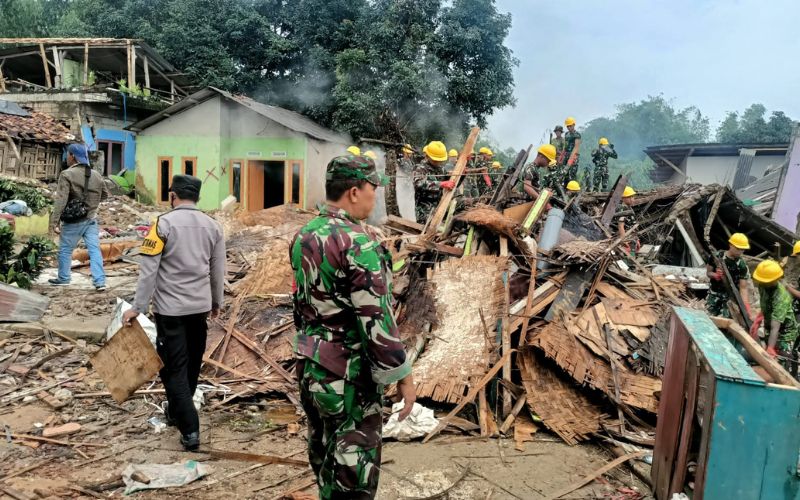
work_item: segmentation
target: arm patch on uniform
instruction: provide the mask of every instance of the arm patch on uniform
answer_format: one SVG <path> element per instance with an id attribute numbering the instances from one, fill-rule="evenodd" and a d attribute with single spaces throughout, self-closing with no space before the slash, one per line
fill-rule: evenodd
<path id="1" fill-rule="evenodd" d="M 151 227 L 140 248 L 140 253 L 149 256 L 155 256 L 161 254 L 164 248 L 165 243 L 158 234 L 157 230 L 159 219 L 157 218 Z"/>

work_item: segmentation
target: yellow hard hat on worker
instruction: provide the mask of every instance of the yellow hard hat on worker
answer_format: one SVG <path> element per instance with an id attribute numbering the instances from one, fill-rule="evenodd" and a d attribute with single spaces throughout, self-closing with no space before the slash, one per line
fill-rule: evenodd
<path id="1" fill-rule="evenodd" d="M 411 145 L 409 144 L 405 144 L 402 149 L 402 152 L 405 154 L 410 155 L 413 153 L 413 149 Z"/>
<path id="2" fill-rule="evenodd" d="M 493 156 L 493 153 L 491 149 L 487 147 L 484 146 L 479 149 L 479 154 L 485 154 L 489 156 Z"/>
<path id="3" fill-rule="evenodd" d="M 604 137 L 603 137 L 599 139 L 599 145 L 608 145 L 609 143 L 608 139 Z"/>
<path id="4" fill-rule="evenodd" d="M 357 156 L 361 155 L 361 151 L 359 147 L 354 145 L 351 146 L 347 148 L 347 150 L 349 153 Z"/>
<path id="5" fill-rule="evenodd" d="M 580 185 L 576 180 L 572 180 L 567 183 L 566 189 L 569 191 L 574 192 L 579 192 L 581 189 Z"/>
<path id="6" fill-rule="evenodd" d="M 574 126 L 576 123 L 576 121 L 574 117 L 569 117 L 567 118 L 566 118 L 564 123 L 566 127 L 567 126 Z"/>
<path id="7" fill-rule="evenodd" d="M 794 256 L 800 254 L 800 241 L 798 241 L 794 244 L 793 249 L 792 256 Z"/>
<path id="8" fill-rule="evenodd" d="M 546 157 L 549 161 L 548 167 L 549 166 L 551 167 L 556 165 L 556 160 L 555 162 L 557 152 L 555 146 L 551 144 L 544 144 L 538 148 L 537 152 L 541 154 Z"/>
<path id="9" fill-rule="evenodd" d="M 457 150 L 455 149 L 450 149 L 448 155 L 450 157 L 458 157 L 459 154 Z"/>
<path id="10" fill-rule="evenodd" d="M 730 237 L 728 242 L 735 247 L 742 250 L 746 250 L 750 249 L 749 241 L 746 235 L 742 233 L 733 233 Z"/>
<path id="11" fill-rule="evenodd" d="M 631 197 L 637 194 L 635 190 L 631 187 L 630 186 L 626 186 L 623 192 L 622 197 L 623 198 Z"/>
<path id="12" fill-rule="evenodd" d="M 423 151 L 434 161 L 446 161 L 448 158 L 448 154 L 446 146 L 440 141 L 432 141 L 427 145 Z"/>
<path id="13" fill-rule="evenodd" d="M 502 168 L 502 166 L 500 162 L 498 161 L 493 161 L 491 166 L 492 166 L 493 169 L 498 169 Z"/>
<path id="14" fill-rule="evenodd" d="M 753 274 L 753 278 L 757 283 L 767 285 L 772 284 L 784 276 L 784 272 L 779 263 L 770 259 L 769 260 L 765 260 L 758 264 Z"/>

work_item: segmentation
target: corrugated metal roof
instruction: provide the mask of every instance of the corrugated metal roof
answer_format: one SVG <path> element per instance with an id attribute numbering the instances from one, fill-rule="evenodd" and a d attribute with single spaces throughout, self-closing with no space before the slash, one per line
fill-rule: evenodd
<path id="1" fill-rule="evenodd" d="M 151 116 L 133 124 L 128 128 L 135 131 L 141 131 L 159 122 L 204 102 L 218 95 L 235 102 L 245 107 L 296 132 L 301 133 L 316 139 L 328 142 L 349 143 L 351 139 L 345 134 L 341 134 L 320 125 L 299 113 L 282 108 L 258 102 L 246 96 L 232 94 L 226 91 L 212 87 L 208 87 L 191 95 L 179 102 Z"/>
<path id="2" fill-rule="evenodd" d="M 18 140 L 60 144 L 75 142 L 75 137 L 65 125 L 49 115 L 29 110 L 27 116 L 22 116 L 15 114 L 0 113 L 0 138 L 7 137 Z"/>

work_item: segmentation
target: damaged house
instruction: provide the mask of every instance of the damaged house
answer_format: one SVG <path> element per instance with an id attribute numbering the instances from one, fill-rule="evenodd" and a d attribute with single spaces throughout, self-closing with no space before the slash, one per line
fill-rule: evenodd
<path id="1" fill-rule="evenodd" d="M 309 208 L 324 200 L 325 168 L 330 158 L 342 154 L 350 143 L 350 138 L 321 126 L 297 113 L 210 87 L 193 94 L 162 111 L 131 125 L 129 129 L 137 134 L 137 192 L 157 203 L 167 203 L 170 178 L 176 174 L 194 175 L 204 181 L 199 206 L 206 211 L 220 208 L 222 201 L 232 195 L 248 212 L 290 203 Z"/>

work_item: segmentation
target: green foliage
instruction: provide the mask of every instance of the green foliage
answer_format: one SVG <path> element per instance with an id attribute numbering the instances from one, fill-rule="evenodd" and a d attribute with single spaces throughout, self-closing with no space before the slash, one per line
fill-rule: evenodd
<path id="1" fill-rule="evenodd" d="M 736 112 L 729 112 L 718 128 L 716 134 L 716 141 L 723 143 L 746 143 L 755 144 L 788 143 L 790 139 L 794 125 L 793 121 L 781 111 L 773 111 L 768 121 L 765 118 L 767 109 L 761 104 L 753 104 L 740 115 Z"/>
<path id="2" fill-rule="evenodd" d="M 155 47 L 165 58 L 186 73 L 196 86 L 211 85 L 304 113 L 324 125 L 359 136 L 375 136 L 418 143 L 434 139 L 450 140 L 463 135 L 469 122 L 483 123 L 494 110 L 514 103 L 512 67 L 518 63 L 504 44 L 511 24 L 510 15 L 498 13 L 494 0 L 298 0 L 288 2 L 281 0 L 7 0 L 28 5 L 34 10 L 52 1 L 67 5 L 43 34 L 54 36 L 98 36 L 142 38 Z M 20 34 L 41 34 L 29 25 L 19 28 Z"/>
<path id="3" fill-rule="evenodd" d="M 18 253 L 14 256 L 14 236 L 12 227 L 3 220 L 0 224 L 0 281 L 10 284 L 15 283 L 21 288 L 30 289 L 32 283 L 41 273 L 45 266 L 45 259 L 54 253 L 55 245 L 52 241 L 42 237 L 31 237 Z"/>
<path id="4" fill-rule="evenodd" d="M 24 201 L 34 214 L 39 213 L 53 204 L 52 200 L 43 194 L 40 190 L 35 187 L 30 186 L 7 179 L 0 179 L 0 202 L 16 199 Z"/>

